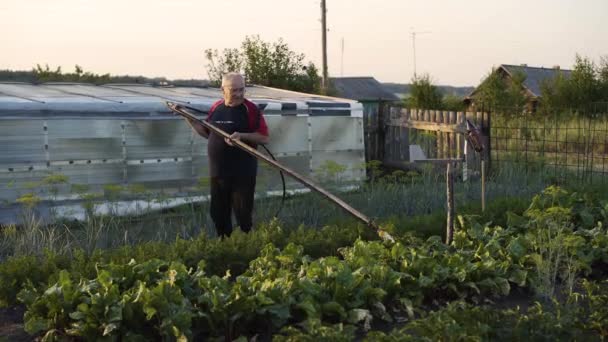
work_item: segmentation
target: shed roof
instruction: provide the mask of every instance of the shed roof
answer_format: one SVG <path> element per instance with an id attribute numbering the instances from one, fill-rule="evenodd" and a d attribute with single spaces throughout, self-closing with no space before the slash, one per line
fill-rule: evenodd
<path id="1" fill-rule="evenodd" d="M 359 101 L 398 101 L 401 99 L 394 94 L 386 90 L 382 84 L 372 77 L 341 77 L 337 78 L 331 78 L 330 81 L 337 92 L 339 96 Z"/>

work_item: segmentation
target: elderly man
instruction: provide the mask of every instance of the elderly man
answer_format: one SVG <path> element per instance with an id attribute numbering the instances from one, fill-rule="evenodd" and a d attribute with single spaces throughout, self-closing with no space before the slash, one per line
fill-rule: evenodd
<path id="1" fill-rule="evenodd" d="M 231 213 L 233 209 L 237 222 L 242 231 L 249 232 L 252 227 L 252 216 L 257 170 L 257 159 L 233 145 L 232 140 L 240 140 L 254 147 L 258 144 L 266 144 L 269 140 L 269 132 L 263 115 L 256 105 L 245 98 L 245 82 L 243 76 L 237 73 L 229 73 L 223 76 L 222 83 L 223 99 L 213 104 L 206 120 L 231 135 L 229 139 L 225 139 L 218 135 L 209 131 L 199 123 L 188 120 L 193 129 L 200 135 L 208 139 L 208 153 L 210 173 L 211 200 L 210 211 L 218 236 L 222 237 L 229 236 L 232 231 Z"/>

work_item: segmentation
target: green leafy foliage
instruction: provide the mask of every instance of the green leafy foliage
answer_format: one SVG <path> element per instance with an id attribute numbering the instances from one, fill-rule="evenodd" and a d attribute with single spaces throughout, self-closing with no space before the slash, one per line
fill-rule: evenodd
<path id="1" fill-rule="evenodd" d="M 304 64 L 305 56 L 291 50 L 286 42 L 281 39 L 273 43 L 264 41 L 257 36 L 247 36 L 242 43 L 240 49 L 232 48 L 224 49 L 222 53 L 216 50 L 209 49 L 205 51 L 205 58 L 207 62 L 207 70 L 212 83 L 218 87 L 221 83 L 222 75 L 228 72 L 241 72 L 245 74 L 248 83 L 311 93 L 320 93 L 320 78 L 317 67 L 312 63 Z"/>
<path id="2" fill-rule="evenodd" d="M 526 309 L 518 307 L 502 309 L 485 305 L 477 307 L 462 301 L 452 302 L 443 308 L 424 314 L 420 317 L 389 333 L 373 332 L 367 335 L 365 341 L 489 341 L 499 340 L 520 341 L 604 340 L 608 333 L 607 309 L 608 289 L 606 282 L 598 283 L 584 280 L 581 285 L 581 292 L 574 292 L 562 302 L 555 300 L 544 302 L 535 302 Z"/>
<path id="3" fill-rule="evenodd" d="M 547 80 L 541 84 L 542 97 L 541 101 L 542 109 L 548 112 L 566 108 L 572 108 L 576 109 L 583 108 L 593 103 L 608 100 L 608 57 L 602 56 L 598 65 L 587 57 L 581 56 L 577 54 L 575 60 L 574 68 L 568 78 L 563 73 L 559 73 L 552 79 Z"/>
<path id="4" fill-rule="evenodd" d="M 0 264 L 0 307 L 15 305 L 17 292 L 30 281 L 36 288 L 53 282 L 61 269 L 69 270 L 74 277 L 90 278 L 96 276 L 97 264 L 128 263 L 132 259 L 138 262 L 144 262 L 154 258 L 181 262 L 190 267 L 196 267 L 201 260 L 205 260 L 207 264 L 206 272 L 213 275 L 223 275 L 229 270 L 234 276 L 245 272 L 250 261 L 258 257 L 264 246 L 270 243 L 282 248 L 290 242 L 303 246 L 305 253 L 315 258 L 331 255 L 338 255 L 338 248 L 350 245 L 359 238 L 370 239 L 377 239 L 374 233 L 366 227 L 361 226 L 349 227 L 328 226 L 318 229 L 307 229 L 303 227 L 288 231 L 282 229 L 275 220 L 247 234 L 237 231 L 225 240 L 211 239 L 203 235 L 195 239 L 178 239 L 173 243 L 149 242 L 108 250 L 97 249 L 90 254 L 78 249 L 67 255 L 48 252 L 40 256 L 14 256 Z"/>
<path id="5" fill-rule="evenodd" d="M 502 113 L 506 109 L 511 110 L 515 109 L 516 113 L 524 109 L 524 106 L 527 100 L 524 90 L 523 83 L 525 80 L 525 75 L 520 73 L 513 74 L 508 80 L 501 73 L 501 69 L 493 69 L 484 79 L 476 90 L 476 101 L 487 108 L 491 108 Z"/>
<path id="6" fill-rule="evenodd" d="M 605 218 L 606 204 L 600 199 L 551 187 L 536 196 L 523 214 L 505 214 L 506 228 L 481 222 L 474 216 L 460 216 L 453 243 L 446 246 L 438 236 L 423 239 L 403 234 L 394 243 L 358 238 L 368 231 L 330 227 L 319 230 L 284 231 L 274 222 L 251 234 L 237 233 L 225 240 L 178 240 L 173 245 L 149 244 L 107 252 L 75 253 L 72 262 L 46 255 L 46 264 L 36 259 L 13 259 L 1 265 L 0 274 L 16 278 L 15 283 L 1 283 L 6 299 L 20 286 L 24 287 L 17 299 L 26 306 L 25 327 L 28 332 L 48 340 L 69 337 L 90 340 L 107 339 L 164 340 L 209 339 L 233 339 L 275 335 L 276 340 L 351 340 L 356 332 L 368 332 L 378 323 L 408 322 L 403 329 L 389 334 L 371 332 L 367 338 L 381 340 L 486 340 L 501 339 L 530 340 L 581 339 L 591 334 L 605 336 L 605 289 L 595 283 L 583 282 L 584 293 L 576 290 L 577 278 L 593 271 L 593 265 L 608 261 L 608 233 L 599 221 Z M 536 304 L 524 312 L 472 306 L 466 303 L 483 303 L 509 295 L 516 288 L 535 291 L 548 298 L 564 286 L 569 303 Z M 17 267 L 33 268 L 38 274 L 34 275 Z M 428 308 L 440 309 L 427 315 Z M 575 307 L 576 300 L 584 304 Z"/>
<path id="7" fill-rule="evenodd" d="M 423 74 L 425 75 L 413 78 L 410 90 L 410 96 L 408 99 L 408 104 L 411 108 L 424 109 L 440 109 L 442 105 L 442 95 L 439 91 L 438 88 L 433 85 L 429 74 Z"/>
<path id="8" fill-rule="evenodd" d="M 41 257 L 29 256 L 15 257 L 6 262 L 0 264 L 0 307 L 6 307 L 17 303 L 16 295 L 24 286 L 29 285 L 37 287 L 46 286 L 49 281 L 62 269 L 69 265 L 69 258 L 58 256 L 51 253 L 48 253 Z"/>
<path id="9" fill-rule="evenodd" d="M 601 284 L 584 280 L 582 283 L 583 290 L 582 299 L 587 303 L 588 307 L 586 312 L 584 312 L 584 317 L 588 317 L 588 320 L 584 322 L 585 327 L 598 333 L 604 341 L 608 336 L 608 281 L 605 281 Z"/>
<path id="10" fill-rule="evenodd" d="M 425 316 L 408 323 L 404 328 L 389 333 L 375 332 L 368 335 L 365 341 L 491 341 L 498 340 L 521 341 L 539 341 L 584 340 L 590 337 L 580 326 L 577 321 L 575 312 L 566 310 L 558 306 L 545 306 L 537 303 L 523 312 L 518 309 L 496 309 L 486 306 L 473 306 L 464 302 L 457 301 L 440 310 L 432 312 Z"/>
<path id="11" fill-rule="evenodd" d="M 346 342 L 353 341 L 355 337 L 355 327 L 351 325 L 341 323 L 328 325 L 329 324 L 324 324 L 319 320 L 311 319 L 301 323 L 301 327 L 289 326 L 283 329 L 280 334 L 278 334 L 273 337 L 273 341 L 278 342 L 335 342 Z"/>

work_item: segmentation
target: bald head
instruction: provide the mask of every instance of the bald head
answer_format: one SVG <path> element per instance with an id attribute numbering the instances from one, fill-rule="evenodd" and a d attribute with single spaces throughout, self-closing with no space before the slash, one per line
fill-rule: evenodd
<path id="1" fill-rule="evenodd" d="M 225 105 L 233 107 L 241 105 L 244 102 L 245 84 L 244 78 L 241 74 L 234 72 L 223 75 L 222 80 L 222 88 L 224 99 Z"/>
<path id="2" fill-rule="evenodd" d="M 236 83 L 239 83 L 244 85 L 244 77 L 240 73 L 234 72 L 230 72 L 225 74 L 222 76 L 222 87 L 227 86 L 229 86 Z"/>

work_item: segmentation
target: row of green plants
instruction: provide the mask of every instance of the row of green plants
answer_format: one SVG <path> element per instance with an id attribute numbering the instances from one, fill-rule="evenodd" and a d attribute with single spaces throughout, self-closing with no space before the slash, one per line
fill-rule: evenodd
<path id="1" fill-rule="evenodd" d="M 588 341 L 605 340 L 608 335 L 608 321 L 605 308 L 608 304 L 608 283 L 583 280 L 580 289 L 572 294 L 563 302 L 556 301 L 544 302 L 536 301 L 526 308 L 516 306 L 509 308 L 499 308 L 488 304 L 474 305 L 465 301 L 455 301 L 437 310 L 423 313 L 420 317 L 410 321 L 391 331 L 371 331 L 362 340 L 366 342 L 388 342 L 475 341 Z M 309 320 L 299 329 L 290 326 L 282 330 L 283 334 L 275 337 L 274 341 L 303 341 L 307 342 L 326 341 L 354 341 L 357 337 L 356 329 L 353 325 L 335 324 L 324 325 L 318 320 Z"/>
<path id="2" fill-rule="evenodd" d="M 406 330 L 376 336 L 399 339 L 401 334 L 425 335 L 412 327 L 434 324 L 427 310 L 436 308 L 440 315 L 459 309 L 444 304 L 454 301 L 480 303 L 510 295 L 515 289 L 532 292 L 545 301 L 559 294 L 574 295 L 581 276 L 592 275 L 598 264 L 608 264 L 608 233 L 603 224 L 608 216 L 608 203 L 603 199 L 550 187 L 535 197 L 523 215 L 509 213 L 504 227 L 481 222 L 475 217 L 461 215 L 452 245 L 445 245 L 440 237 L 421 239 L 404 233 L 395 244 L 373 240 L 369 230 L 333 228 L 335 232 L 355 233 L 344 238 L 342 247 L 334 245 L 339 236 L 329 236 L 328 231 L 300 231 L 299 235 L 313 234 L 297 240 L 297 235 L 282 235 L 286 240 L 263 245 L 247 264 L 230 265 L 229 252 L 216 259 L 205 256 L 212 245 L 197 245 L 197 241 L 178 241 L 174 250 L 124 248 L 111 258 L 76 258 L 71 264 L 61 265 L 48 256 L 37 261 L 36 265 L 53 265 L 46 279 L 31 280 L 24 272 L 15 259 L 0 266 L 1 279 L 20 278 L 21 286 L 12 288 L 13 292 L 25 286 L 17 295 L 18 301 L 26 305 L 25 327 L 28 332 L 52 340 L 67 337 L 143 340 L 155 339 L 180 340 L 195 338 L 233 339 L 257 336 L 273 336 L 278 340 L 299 340 L 298 336 L 312 339 L 324 334 L 366 334 L 380 322 L 397 325 L 407 321 Z M 238 254 L 247 252 L 261 235 L 237 234 L 232 238 L 214 242 L 217 249 L 231 249 L 238 261 L 245 261 L 248 257 L 237 258 Z M 581 323 L 592 336 L 605 336 L 605 332 L 594 327 L 592 318 Z M 518 323 L 515 314 L 500 312 L 491 317 L 505 317 L 506 321 Z M 328 241 L 316 256 L 309 251 L 321 241 Z M 266 232 L 281 235 L 279 226 L 270 226 Z M 592 313 L 601 318 L 606 309 L 599 308 Z M 213 269 L 217 261 L 223 266 Z M 236 247 L 235 240 L 243 244 Z"/>
<path id="3" fill-rule="evenodd" d="M 202 259 L 209 260 L 207 269 L 211 274 L 220 275 L 231 269 L 233 274 L 237 275 L 242 273 L 250 261 L 256 258 L 264 245 L 270 243 L 282 249 L 290 242 L 303 246 L 305 254 L 315 257 L 337 255 L 337 248 L 350 245 L 358 238 L 366 240 L 375 239 L 375 235 L 368 228 L 358 225 L 329 225 L 319 229 L 301 226 L 296 229 L 285 228 L 279 225 L 279 221 L 261 225 L 247 235 L 237 231 L 230 238 L 220 241 L 203 234 L 191 239 L 178 238 L 173 242 L 149 241 L 131 246 L 127 245 L 109 249 L 96 249 L 90 252 L 81 248 L 65 251 L 42 250 L 38 253 L 34 250 L 29 254 L 10 257 L 0 265 L 0 306 L 16 304 L 16 293 L 28 280 L 36 284 L 44 283 L 62 268 L 75 272 L 81 272 L 83 276 L 93 276 L 95 263 L 127 262 L 132 258 L 138 261 L 143 261 L 150 257 L 180 261 L 191 267 L 196 266 L 196 260 Z M 431 214 L 412 217 L 392 217 L 385 221 L 384 227 L 393 235 L 400 236 L 414 235 L 423 238 L 443 234 L 446 217 L 444 211 Z M 515 198 L 499 200 L 491 203 L 482 214 L 477 205 L 460 208 L 462 213 L 480 213 L 479 220 L 504 225 L 507 221 L 507 209 L 520 215 L 524 212 L 530 202 Z M 6 229 L 3 235 L 17 235 L 17 231 Z"/>
<path id="4" fill-rule="evenodd" d="M 9 249 L 21 252 L 7 255 L 8 262 L 0 265 L 0 274 L 8 274 L 16 270 L 21 270 L 11 277 L 3 277 L 4 283 L 0 279 L 0 304 L 15 303 L 16 292 L 30 276 L 34 283 L 44 282 L 59 268 L 90 271 L 85 275 L 92 276 L 91 267 L 83 267 L 87 262 L 92 265 L 96 262 L 126 262 L 132 257 L 139 261 L 145 260 L 144 255 L 183 261 L 190 266 L 196 266 L 191 260 L 202 258 L 212 260 L 210 269 L 213 274 L 223 274 L 230 265 L 237 274 L 246 267 L 248 262 L 259 255 L 259 251 L 268 242 L 282 248 L 290 241 L 304 246 L 306 253 L 314 257 L 334 255 L 337 248 L 353 243 L 357 237 L 368 239 L 375 237 L 370 231 L 360 226 L 352 227 L 357 224 L 347 218 L 338 219 L 332 218 L 333 223 L 321 229 L 308 226 L 288 227 L 283 223 L 262 224 L 244 238 L 239 232 L 224 242 L 216 241 L 204 233 L 193 236 L 173 235 L 173 242 L 161 239 L 154 241 L 125 242 L 122 246 L 102 246 L 103 234 L 99 231 L 89 234 L 86 228 L 81 229 L 86 243 L 71 243 L 63 244 L 60 239 L 67 237 L 74 238 L 75 234 L 65 225 L 66 233 L 61 233 L 62 225 L 45 227 L 7 227 L 2 230 L 0 243 L 4 252 Z M 429 214 L 413 216 L 391 215 L 381 222 L 391 234 L 400 236 L 412 233 L 423 238 L 443 234 L 446 217 L 444 210 Z M 500 225 L 506 224 L 507 209 L 521 215 L 528 206 L 528 200 L 515 197 L 496 199 L 490 202 L 480 218 L 484 222 L 493 222 Z M 135 225 L 130 220 L 104 216 L 91 216 L 91 220 L 81 224 L 103 227 L 108 235 L 115 235 L 119 239 L 124 236 L 137 234 Z M 286 210 L 318 206 L 318 199 L 310 197 L 299 198 L 300 204 L 286 203 Z M 164 221 L 139 221 L 147 224 L 150 231 L 166 231 L 170 229 L 163 225 Z M 459 212 L 466 214 L 480 214 L 480 206 L 474 204 L 459 207 Z M 463 196 L 462 201 L 471 200 Z M 197 251 L 188 256 L 190 250 Z M 395 197 L 399 191 L 394 189 Z M 196 208 L 199 212 L 205 208 Z M 332 209 L 333 216 L 338 216 Z M 392 186 L 387 182 L 386 187 Z"/>
<path id="5" fill-rule="evenodd" d="M 608 320 L 606 314 L 606 305 L 608 305 L 608 283 L 583 280 L 579 291 L 574 292 L 563 302 L 556 301 L 542 302 L 536 301 L 527 307 L 498 308 L 490 305 L 473 305 L 464 301 L 455 301 L 440 309 L 426 313 L 421 317 L 411 321 L 399 328 L 389 332 L 375 331 L 369 333 L 363 341 L 395 342 L 400 341 L 505 341 L 587 341 L 605 340 L 608 336 Z M 322 331 L 309 329 L 304 331 L 298 330 L 288 330 L 290 336 L 281 340 L 296 341 L 352 341 L 356 336 L 354 329 L 340 331 L 339 327 Z"/>
<path id="6" fill-rule="evenodd" d="M 65 175 L 52 174 L 38 182 L 29 184 L 19 201 L 23 208 L 20 225 L 0 226 L 0 261 L 14 255 L 36 254 L 46 250 L 59 254 L 70 254 L 75 250 L 82 249 L 87 255 L 98 249 L 111 249 L 153 241 L 173 242 L 176 238 L 187 239 L 197 238 L 201 233 L 211 237 L 215 235 L 208 213 L 208 202 L 193 202 L 169 209 L 150 211 L 150 207 L 168 203 L 169 196 L 155 193 L 141 185 L 133 184 L 125 186 L 108 185 L 103 188 L 103 193 L 96 193 L 93 188 L 71 183 Z M 348 192 L 339 192 L 340 197 L 378 222 L 394 223 L 401 230 L 423 231 L 428 235 L 442 233 L 441 224 L 434 224 L 445 219 L 444 174 L 430 168 L 407 172 L 385 170 L 379 162 L 369 162 L 366 166 L 368 170 L 369 181 L 358 184 L 358 188 Z M 349 216 L 316 194 L 289 196 L 283 204 L 279 196 L 257 198 L 254 213 L 256 222 L 268 222 L 277 214 L 283 229 L 296 229 L 302 224 L 309 227 L 318 227 L 326 225 L 350 225 L 354 222 Z M 487 181 L 487 199 L 490 207 L 495 202 L 500 207 L 504 197 L 513 198 L 525 204 L 534 193 L 544 188 L 548 182 L 543 171 L 536 172 L 537 177 L 524 174 L 521 169 L 513 169 L 511 173 L 508 167 L 502 168 Z M 77 197 L 84 210 L 84 216 L 79 220 L 62 219 L 51 206 L 50 217 L 43 218 L 42 212 L 55 202 L 41 201 L 42 196 L 55 199 L 67 191 Z M 479 212 L 479 206 L 470 203 L 479 203 L 480 189 L 478 179 L 470 182 L 458 183 L 455 190 L 456 204 L 460 213 L 469 214 Z M 334 191 L 347 184 L 343 182 L 344 166 L 336 163 L 327 163 L 316 172 L 324 185 Z M 138 199 L 141 203 L 132 215 L 119 215 L 121 205 L 116 201 Z M 202 178 L 197 189 L 189 195 L 192 199 L 205 194 L 206 181 Z M 420 215 L 426 215 L 421 219 L 427 222 L 420 228 L 418 224 Z M 528 187 L 514 187 L 510 184 L 520 184 L 527 181 Z M 100 207 L 108 208 L 108 213 L 98 213 Z M 259 190 L 264 191 L 264 182 L 261 176 Z"/>
<path id="7" fill-rule="evenodd" d="M 193 239 L 178 238 L 172 243 L 153 241 L 111 249 L 96 249 L 91 254 L 82 249 L 75 249 L 67 253 L 58 253 L 46 250 L 38 254 L 12 256 L 0 264 L 0 307 L 10 306 L 18 303 L 16 295 L 28 282 L 37 287 L 42 287 L 49 283 L 56 281 L 60 270 L 67 270 L 72 274 L 84 277 L 95 277 L 97 264 L 126 263 L 131 261 L 144 262 L 153 258 L 180 262 L 189 267 L 196 267 L 201 259 L 207 261 L 206 272 L 213 275 L 224 275 L 229 269 L 234 276 L 244 273 L 250 261 L 258 257 L 264 246 L 270 243 L 282 249 L 290 242 L 303 247 L 306 254 L 316 258 L 326 256 L 337 255 L 337 248 L 352 245 L 358 238 L 367 239 L 376 239 L 375 234 L 368 228 L 358 225 L 346 227 L 328 226 L 317 229 L 309 229 L 302 227 L 293 230 L 280 227 L 277 220 L 266 224 L 260 225 L 255 231 L 245 234 L 237 230 L 228 238 L 222 240 L 211 238 L 203 234 Z"/>

